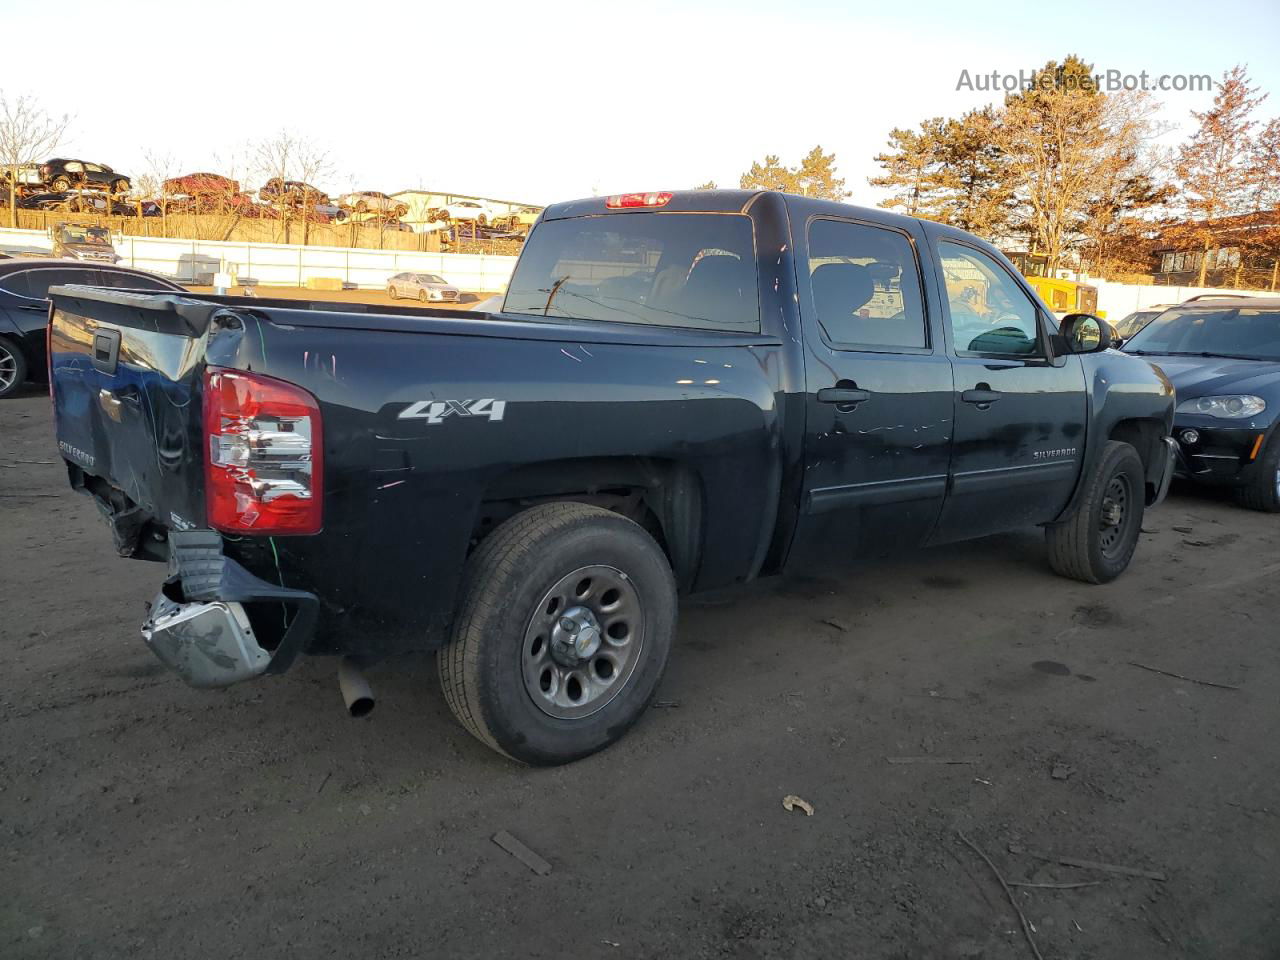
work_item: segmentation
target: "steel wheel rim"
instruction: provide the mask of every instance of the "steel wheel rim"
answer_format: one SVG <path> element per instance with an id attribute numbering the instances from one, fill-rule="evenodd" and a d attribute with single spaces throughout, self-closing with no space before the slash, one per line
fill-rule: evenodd
<path id="1" fill-rule="evenodd" d="M 535 608 L 524 635 L 521 651 L 522 676 L 527 693 L 539 710 L 555 719 L 579 720 L 597 713 L 618 696 L 627 685 L 641 659 L 645 637 L 645 623 L 640 595 L 633 580 L 619 569 L 606 565 L 591 565 L 577 569 L 559 579 L 544 595 Z M 598 628 L 599 647 L 570 664 L 564 645 L 572 636 L 563 626 L 564 620 L 572 620 L 580 627 L 593 621 Z"/>
<path id="2" fill-rule="evenodd" d="M 7 390 L 14 385 L 17 374 L 17 360 L 13 353 L 5 346 L 0 346 L 0 390 Z"/>
<path id="3" fill-rule="evenodd" d="M 1109 558 L 1113 557 L 1123 545 L 1131 515 L 1129 507 L 1130 494 L 1129 481 L 1122 475 L 1112 476 L 1103 494 L 1100 524 L 1100 544 L 1103 555 Z"/>

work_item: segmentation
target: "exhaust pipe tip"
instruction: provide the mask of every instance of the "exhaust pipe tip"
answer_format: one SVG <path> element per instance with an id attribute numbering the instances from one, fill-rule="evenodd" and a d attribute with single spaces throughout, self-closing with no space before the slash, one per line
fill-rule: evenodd
<path id="1" fill-rule="evenodd" d="M 363 672 L 352 657 L 345 656 L 339 661 L 338 674 L 339 686 L 347 711 L 352 718 L 366 717 L 375 707 L 375 699 Z"/>

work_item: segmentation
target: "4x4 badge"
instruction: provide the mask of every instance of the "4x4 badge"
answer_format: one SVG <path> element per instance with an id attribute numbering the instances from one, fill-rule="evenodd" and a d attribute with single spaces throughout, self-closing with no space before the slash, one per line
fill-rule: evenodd
<path id="1" fill-rule="evenodd" d="M 423 419 L 429 424 L 440 424 L 444 418 L 453 415 L 461 417 L 486 417 L 492 422 L 502 421 L 507 401 L 487 398 L 476 400 L 418 401 L 409 405 L 398 415 L 398 419 Z"/>

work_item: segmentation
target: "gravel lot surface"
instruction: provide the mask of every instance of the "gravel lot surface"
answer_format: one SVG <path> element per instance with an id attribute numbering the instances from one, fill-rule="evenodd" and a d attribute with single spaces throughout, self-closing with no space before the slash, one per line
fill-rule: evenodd
<path id="1" fill-rule="evenodd" d="M 1037 531 L 838 568 L 825 567 L 685 601 L 675 655 L 652 713 L 613 749 L 564 769 L 520 769 L 470 739 L 450 718 L 428 656 L 405 657 L 370 671 L 380 704 L 367 720 L 344 715 L 331 661 L 304 659 L 285 675 L 216 692 L 190 690 L 153 660 L 137 635 L 144 608 L 164 576 L 161 566 L 116 558 L 92 502 L 69 491 L 51 434 L 48 397 L 34 388 L 0 406 L 0 950 L 2 958 L 379 957 L 554 958 L 1033 958 L 1028 932 L 1045 958 L 1280 958 L 1280 517 L 1247 513 L 1222 497 L 1180 490 L 1148 518 L 1134 567 L 1115 584 L 1094 588 L 1052 576 Z M 504 830 L 551 865 L 544 877 L 491 839 Z M 1063 858 L 1117 865 L 1165 879 L 1051 862 Z M 995 871 L 1014 886 L 1026 933 Z M 812 804 L 813 816 L 782 806 L 788 794 Z M 1220 685 L 1207 686 L 1133 666 L 1133 662 Z"/>

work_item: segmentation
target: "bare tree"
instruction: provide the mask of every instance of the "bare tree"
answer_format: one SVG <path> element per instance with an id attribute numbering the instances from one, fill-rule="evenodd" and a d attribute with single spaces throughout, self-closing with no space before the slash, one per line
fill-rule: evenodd
<path id="1" fill-rule="evenodd" d="M 168 236 L 168 203 L 169 197 L 167 183 L 175 174 L 178 165 L 171 153 L 161 154 L 148 150 L 143 153 L 147 169 L 138 181 L 138 190 L 139 196 L 158 199 L 161 215 L 161 236 Z"/>
<path id="2" fill-rule="evenodd" d="M 320 196 L 318 191 L 312 192 L 313 181 L 330 175 L 332 168 L 328 152 L 309 140 L 282 129 L 279 133 L 252 146 L 251 153 L 253 168 L 267 181 L 277 181 L 281 188 L 273 199 L 280 216 L 282 227 L 282 242 L 288 242 L 290 219 L 300 214 L 303 219 L 304 229 L 303 244 L 307 242 L 309 225 Z M 305 184 L 301 196 L 284 192 L 283 185 L 289 181 L 299 181 Z"/>
<path id="3" fill-rule="evenodd" d="M 23 167 L 37 164 L 58 147 L 70 122 L 69 116 L 55 117 L 47 113 L 36 99 L 23 95 L 12 99 L 0 92 L 0 165 L 5 171 L 8 187 L 11 226 L 17 227 L 17 189 Z"/>

